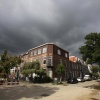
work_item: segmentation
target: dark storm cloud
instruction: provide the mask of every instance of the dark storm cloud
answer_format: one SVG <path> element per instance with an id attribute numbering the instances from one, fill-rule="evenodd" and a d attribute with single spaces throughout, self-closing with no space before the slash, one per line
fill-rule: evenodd
<path id="1" fill-rule="evenodd" d="M 85 35 L 86 35 L 91 32 L 100 32 L 100 12 L 100 8 L 99 3 L 100 5 L 100 0 L 83 0 L 85 1 L 79 0 L 8 0 L 0 0 L 0 51 L 2 51 L 5 49 L 9 50 L 10 52 L 20 54 L 20 53 L 27 52 L 27 50 L 44 43 L 52 42 L 65 49 L 70 52 L 70 55 L 80 56 L 79 53 L 79 47 L 83 45 Z"/>

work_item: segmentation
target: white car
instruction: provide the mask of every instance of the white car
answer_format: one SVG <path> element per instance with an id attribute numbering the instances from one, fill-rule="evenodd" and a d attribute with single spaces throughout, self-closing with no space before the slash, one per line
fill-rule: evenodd
<path id="1" fill-rule="evenodd" d="M 77 78 L 78 82 L 85 82 L 85 80 L 83 78 L 79 77 Z"/>
<path id="2" fill-rule="evenodd" d="M 91 79 L 90 75 L 85 75 L 84 78 L 84 80 L 88 81 L 92 80 Z"/>

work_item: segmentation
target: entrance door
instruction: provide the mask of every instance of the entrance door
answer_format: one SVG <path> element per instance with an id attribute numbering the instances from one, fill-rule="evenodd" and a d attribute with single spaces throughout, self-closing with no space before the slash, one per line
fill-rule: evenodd
<path id="1" fill-rule="evenodd" d="M 49 68 L 48 71 L 48 76 L 52 78 L 52 73 L 53 73 L 51 68 Z"/>

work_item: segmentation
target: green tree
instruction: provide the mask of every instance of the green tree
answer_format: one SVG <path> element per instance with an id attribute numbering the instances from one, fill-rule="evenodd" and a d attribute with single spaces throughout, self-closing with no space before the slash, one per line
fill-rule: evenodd
<path id="1" fill-rule="evenodd" d="M 100 65 L 100 33 L 91 33 L 85 36 L 85 45 L 80 47 L 79 50 L 80 48 L 80 52 L 82 55 L 82 59 L 88 63 L 86 64 L 90 63 L 91 64 L 96 63 Z"/>
<path id="2" fill-rule="evenodd" d="M 98 72 L 100 72 L 100 67 L 96 66 L 93 66 L 92 69 L 92 76 L 97 77 L 99 76 Z"/>
<path id="3" fill-rule="evenodd" d="M 62 64 L 58 64 L 57 67 L 56 71 L 59 76 L 60 74 L 60 83 L 62 83 L 62 76 L 64 72 L 64 65 Z"/>
<path id="4" fill-rule="evenodd" d="M 1 53 L 1 56 L 0 65 L 3 66 L 4 71 L 2 71 L 6 74 L 9 74 L 10 72 L 10 68 L 17 66 L 19 66 L 17 65 L 21 63 L 21 61 L 20 57 L 11 55 L 9 55 L 6 49 L 3 53 L 2 55 Z"/>
<path id="5" fill-rule="evenodd" d="M 40 69 L 40 65 L 39 61 L 35 61 L 33 62 L 29 62 L 25 63 L 22 69 L 21 68 L 21 73 L 24 74 L 29 74 L 34 73 L 38 74 Z M 41 72 L 41 71 L 40 70 L 40 72 Z"/>
<path id="6" fill-rule="evenodd" d="M 96 73 L 100 71 L 100 67 L 94 66 L 92 68 L 92 73 Z"/>
<path id="7" fill-rule="evenodd" d="M 0 72 L 1 74 L 4 70 L 4 67 L 0 65 Z"/>
<path id="8" fill-rule="evenodd" d="M 40 69 L 40 65 L 39 61 L 35 61 L 34 64 L 34 68 L 35 70 L 39 70 Z"/>

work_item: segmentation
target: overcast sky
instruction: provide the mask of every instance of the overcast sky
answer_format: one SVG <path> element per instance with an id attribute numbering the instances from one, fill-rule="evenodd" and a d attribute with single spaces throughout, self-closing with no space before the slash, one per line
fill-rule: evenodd
<path id="1" fill-rule="evenodd" d="M 19 54 L 27 52 L 30 49 L 36 46 L 38 46 L 45 43 L 54 43 L 58 45 L 60 47 L 66 50 L 72 55 L 80 57 L 82 56 L 79 53 L 79 47 L 83 45 L 84 45 L 85 40 L 84 39 L 85 36 L 91 32 L 100 32 L 100 0 L 0 0 L 0 52 L 1 52 L 6 49 L 10 52 L 13 53 Z"/>

